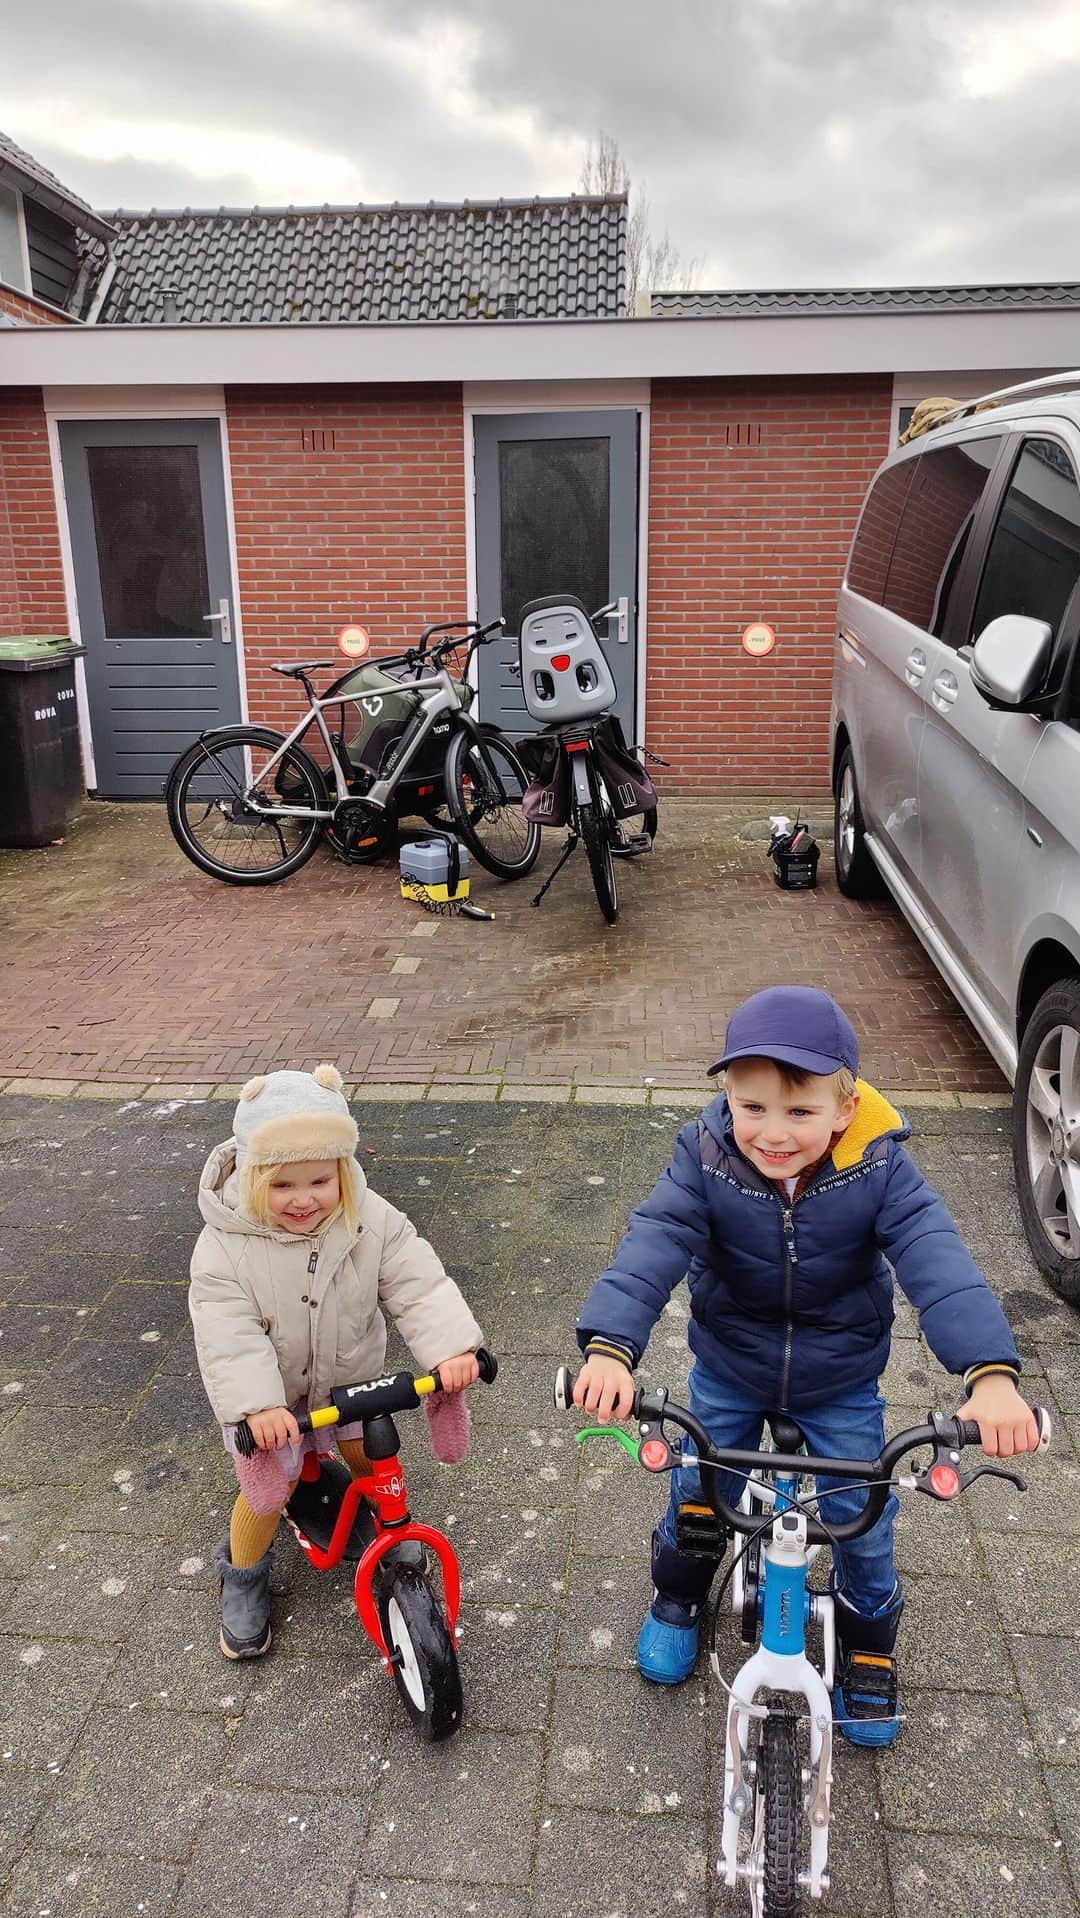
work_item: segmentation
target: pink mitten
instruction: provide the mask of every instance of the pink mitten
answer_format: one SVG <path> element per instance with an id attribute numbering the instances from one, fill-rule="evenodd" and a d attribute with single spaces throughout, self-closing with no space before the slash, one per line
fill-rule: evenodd
<path id="1" fill-rule="evenodd" d="M 423 1403 L 428 1422 L 429 1438 L 436 1458 L 446 1464 L 455 1464 L 464 1459 L 468 1451 L 470 1425 L 464 1392 L 448 1394 L 440 1391 L 424 1398 Z"/>

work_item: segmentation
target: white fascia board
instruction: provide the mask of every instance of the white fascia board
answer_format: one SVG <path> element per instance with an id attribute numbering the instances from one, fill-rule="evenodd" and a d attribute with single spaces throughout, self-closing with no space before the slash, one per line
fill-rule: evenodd
<path id="1" fill-rule="evenodd" d="M 1071 312 L 1026 312 L 900 316 L 865 315 L 796 319 L 703 319 L 393 324 L 49 328 L 6 328 L 0 336 L 0 385 L 137 386 L 542 381 L 866 374 L 897 375 L 930 367 L 971 371 L 1005 367 L 1071 367 L 1076 361 L 1077 315 Z"/>

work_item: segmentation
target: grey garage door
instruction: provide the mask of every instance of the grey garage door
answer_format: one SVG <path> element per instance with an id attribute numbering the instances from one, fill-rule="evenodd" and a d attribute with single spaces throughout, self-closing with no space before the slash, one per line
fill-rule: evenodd
<path id="1" fill-rule="evenodd" d="M 64 422 L 60 428 L 61 453 L 96 769 L 96 792 L 105 798 L 157 798 L 174 757 L 205 727 L 239 719 L 240 708 L 220 431 L 216 419 L 193 420 Z"/>

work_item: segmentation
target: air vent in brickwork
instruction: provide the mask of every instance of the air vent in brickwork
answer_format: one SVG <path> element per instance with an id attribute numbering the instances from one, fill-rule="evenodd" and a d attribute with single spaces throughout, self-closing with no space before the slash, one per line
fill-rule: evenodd
<path id="1" fill-rule="evenodd" d="M 728 422 L 723 426 L 724 443 L 733 449 L 752 450 L 761 446 L 763 438 L 763 429 L 760 422 L 743 422 Z"/>
<path id="2" fill-rule="evenodd" d="M 331 427 L 314 427 L 301 429 L 301 450 L 310 455 L 330 454 L 336 451 L 336 430 Z"/>

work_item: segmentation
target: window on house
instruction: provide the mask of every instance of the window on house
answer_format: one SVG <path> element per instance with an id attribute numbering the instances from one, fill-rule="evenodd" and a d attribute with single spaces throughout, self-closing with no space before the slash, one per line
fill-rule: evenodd
<path id="1" fill-rule="evenodd" d="M 890 559 L 883 603 L 889 610 L 936 637 L 944 637 L 952 598 L 978 508 L 1001 444 L 999 436 L 929 449 L 918 457 Z"/>
<path id="2" fill-rule="evenodd" d="M 897 441 L 899 442 L 909 425 L 915 409 L 915 403 L 900 405 L 898 410 L 897 429 Z"/>
<path id="3" fill-rule="evenodd" d="M 976 638 L 994 618 L 1007 613 L 1020 613 L 1048 622 L 1056 635 L 1066 608 L 1080 577 L 1080 491 L 1069 457 L 1055 441 L 1034 438 L 1025 444 L 1002 504 L 989 548 L 975 607 L 971 637 Z"/>
<path id="4" fill-rule="evenodd" d="M 21 291 L 29 291 L 22 236 L 20 194 L 0 185 L 0 281 Z"/>

